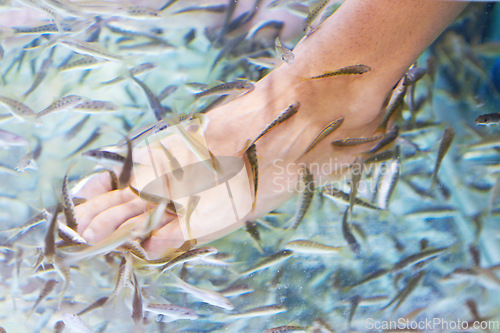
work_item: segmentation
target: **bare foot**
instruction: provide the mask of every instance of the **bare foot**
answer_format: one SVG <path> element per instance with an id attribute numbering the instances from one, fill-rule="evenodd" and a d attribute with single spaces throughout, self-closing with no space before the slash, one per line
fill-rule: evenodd
<path id="1" fill-rule="evenodd" d="M 391 88 L 419 55 L 463 8 L 463 4 L 429 1 L 400 1 L 389 9 L 384 1 L 362 1 L 352 0 L 346 2 L 314 33 L 300 42 L 294 50 L 295 60 L 294 64 L 283 64 L 257 83 L 253 91 L 208 113 L 208 126 L 203 135 L 212 154 L 216 156 L 230 156 L 246 162 L 243 152 L 248 140 L 253 140 L 264 128 L 293 103 L 299 102 L 300 106 L 297 114 L 271 130 L 256 143 L 259 179 L 256 206 L 245 214 L 235 214 L 235 206 L 244 211 L 252 197 L 250 182 L 231 189 L 233 201 L 226 201 L 227 188 L 223 188 L 222 195 L 212 194 L 202 197 L 187 225 L 170 213 L 165 213 L 158 228 L 144 244 L 151 258 L 159 257 L 169 249 L 179 247 L 186 239 L 195 238 L 200 245 L 225 235 L 243 225 L 245 221 L 264 215 L 295 195 L 300 166 L 308 166 L 313 173 L 317 187 L 339 175 L 345 166 L 352 163 L 356 155 L 371 148 L 370 144 L 351 147 L 332 147 L 331 140 L 371 136 L 375 133 L 382 117 L 382 105 Z M 88 202 L 77 207 L 78 231 L 92 243 L 105 237 L 125 222 L 143 225 L 153 205 L 133 194 L 130 189 L 111 191 L 105 174 L 90 182 L 79 195 L 89 198 Z M 159 161 L 160 176 L 170 168 L 161 147 L 138 150 L 133 159 L 142 165 L 151 165 L 153 160 Z M 345 75 L 313 80 L 304 79 L 355 64 L 364 64 L 371 67 L 370 71 L 361 75 Z M 319 132 L 330 123 L 339 118 L 344 118 L 342 125 L 307 154 L 301 156 Z M 135 180 L 137 186 L 144 186 L 157 176 L 146 167 L 137 170 Z M 167 147 L 176 147 L 170 138 L 161 141 Z M 414 31 L 417 24 L 422 29 Z M 184 198 L 186 207 L 188 198 Z"/>

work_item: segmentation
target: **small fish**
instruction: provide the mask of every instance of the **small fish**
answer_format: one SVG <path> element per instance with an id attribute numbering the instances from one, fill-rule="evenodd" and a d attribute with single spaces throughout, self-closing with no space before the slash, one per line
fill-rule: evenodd
<path id="1" fill-rule="evenodd" d="M 127 241 L 119 247 L 120 250 L 124 249 L 124 250 L 129 252 L 136 257 L 143 260 L 147 260 L 147 255 L 146 250 L 142 247 L 140 242 L 136 240 L 130 240 L 128 241 Z M 150 235 L 149 233 L 148 236 Z"/>
<path id="2" fill-rule="evenodd" d="M 70 271 L 69 267 L 64 260 L 60 255 L 55 255 L 52 263 L 55 269 L 64 282 L 63 286 L 59 295 L 59 304 L 60 304 L 70 283 Z"/>
<path id="3" fill-rule="evenodd" d="M 148 103 L 151 110 L 154 114 L 157 121 L 161 121 L 164 117 L 167 112 L 167 111 L 163 106 L 160 101 L 157 97 L 150 89 L 146 84 L 136 78 L 134 77 L 136 76 L 131 75 L 131 77 L 137 85 L 139 85 L 142 90 L 143 90 L 148 100 Z"/>
<path id="4" fill-rule="evenodd" d="M 225 95 L 233 93 L 246 93 L 250 92 L 254 90 L 254 85 L 250 82 L 243 80 L 238 80 L 232 82 L 224 83 L 198 93 L 194 94 L 194 97 L 197 99 L 204 97 L 212 96 L 217 95 Z"/>
<path id="5" fill-rule="evenodd" d="M 364 165 L 364 161 L 362 157 L 357 156 L 354 161 L 351 170 L 351 184 L 350 182 L 351 187 L 349 195 L 349 208 L 348 206 L 350 216 L 352 216 L 353 209 L 355 203 L 359 185 L 363 174 Z"/>
<path id="6" fill-rule="evenodd" d="M 186 212 L 180 222 L 181 222 L 181 228 L 183 224 L 187 234 L 187 239 L 193 239 L 192 235 L 192 231 L 189 220 L 192 214 L 196 208 L 201 198 L 197 195 L 190 195 L 188 199 Z"/>
<path id="7" fill-rule="evenodd" d="M 150 62 L 146 62 L 134 67 L 129 70 L 129 74 L 133 76 L 139 75 L 147 72 L 157 67 L 154 63 Z M 124 75 L 120 75 L 114 79 L 100 83 L 103 85 L 108 85 L 120 82 L 128 78 Z"/>
<path id="8" fill-rule="evenodd" d="M 262 0 L 255 0 L 253 4 L 249 10 L 242 13 L 238 16 L 233 19 L 228 23 L 227 30 L 226 32 L 229 33 L 233 32 L 238 29 L 241 28 L 252 20 L 257 13 L 260 7 Z"/>
<path id="9" fill-rule="evenodd" d="M 387 163 L 387 167 L 384 172 L 380 174 L 380 179 L 377 183 L 376 191 L 374 196 L 375 198 L 375 205 L 383 209 L 387 209 L 389 202 L 394 191 L 401 172 L 401 164 L 399 156 L 399 151 L 397 151 L 395 157 L 391 161 Z"/>
<path id="10" fill-rule="evenodd" d="M 181 137 L 188 147 L 199 159 L 206 166 L 215 173 L 219 175 L 221 174 L 221 167 L 219 162 L 216 157 L 212 154 L 208 148 L 201 143 L 192 135 L 186 131 L 182 125 L 178 126 L 174 126 L 173 128 L 176 133 Z"/>
<path id="11" fill-rule="evenodd" d="M 80 131 L 89 119 L 90 117 L 90 115 L 86 115 L 64 134 L 64 139 L 66 140 L 70 140 L 76 136 Z"/>
<path id="12" fill-rule="evenodd" d="M 109 173 L 110 179 L 110 183 L 111 191 L 117 190 L 118 188 L 118 178 L 115 172 L 111 170 L 105 170 Z"/>
<path id="13" fill-rule="evenodd" d="M 141 289 L 135 273 L 132 273 L 134 284 L 134 291 L 132 305 L 132 318 L 134 322 L 136 324 L 140 322 L 143 318 L 143 303 Z"/>
<path id="14" fill-rule="evenodd" d="M 41 111 L 37 114 L 37 119 L 39 119 L 46 116 L 51 113 L 60 112 L 68 110 L 72 108 L 81 102 L 83 99 L 82 97 L 75 95 L 68 95 L 56 101 L 46 108 Z"/>
<path id="15" fill-rule="evenodd" d="M 13 147 L 19 147 L 26 146 L 29 144 L 28 140 L 21 136 L 14 133 L 13 133 L 0 129 L 0 147 L 4 148 Z"/>
<path id="16" fill-rule="evenodd" d="M 222 49 L 217 56 L 213 63 L 211 67 L 212 72 L 215 68 L 224 57 L 231 56 L 231 54 L 234 50 L 236 48 L 243 42 L 246 40 L 247 33 L 245 32 L 234 38 L 225 41 L 225 42 Z"/>
<path id="17" fill-rule="evenodd" d="M 107 165 L 119 165 L 123 166 L 126 161 L 126 157 L 124 157 L 120 154 L 108 151 L 95 149 L 82 153 L 82 156 L 86 157 L 100 164 Z"/>
<path id="18" fill-rule="evenodd" d="M 150 194 L 146 192 L 137 190 L 137 189 L 130 185 L 129 186 L 129 187 L 133 193 L 140 197 L 140 198 L 149 202 L 155 203 L 158 204 L 167 203 L 166 210 L 168 212 L 174 215 L 182 215 L 186 212 L 182 211 L 178 211 L 181 207 L 180 203 L 176 203 L 163 197 L 152 194 Z"/>
<path id="19" fill-rule="evenodd" d="M 293 251 L 298 253 L 319 254 L 325 254 L 338 253 L 343 247 L 336 247 L 330 246 L 315 242 L 307 240 L 296 240 L 289 242 L 285 245 L 285 248 Z"/>
<path id="20" fill-rule="evenodd" d="M 330 0 L 319 0 L 315 1 L 309 0 L 309 13 L 305 21 L 305 25 L 304 30 L 305 31 L 309 33 L 311 30 L 311 25 L 316 19 L 324 8 L 325 8 L 329 1 Z"/>
<path id="21" fill-rule="evenodd" d="M 116 281 L 115 288 L 112 293 L 108 298 L 108 301 L 118 296 L 122 291 L 125 287 L 129 285 L 133 272 L 132 262 L 128 254 L 123 257 L 118 270 Z"/>
<path id="22" fill-rule="evenodd" d="M 450 147 L 452 142 L 455 135 L 455 130 L 451 127 L 447 127 L 444 132 L 439 148 L 432 177 L 431 184 L 429 191 L 430 192 L 437 183 L 437 175 L 442 161 L 447 152 Z"/>
<path id="23" fill-rule="evenodd" d="M 161 11 L 155 10 L 157 9 L 141 6 L 132 6 L 127 8 L 125 13 L 126 13 L 125 17 L 130 18 L 143 18 L 148 19 L 161 18 Z"/>
<path id="24" fill-rule="evenodd" d="M 270 256 L 269 256 L 262 260 L 254 266 L 240 273 L 242 276 L 249 275 L 258 271 L 263 270 L 282 262 L 288 259 L 293 255 L 293 251 L 289 250 L 282 250 L 278 252 L 277 252 Z"/>
<path id="25" fill-rule="evenodd" d="M 33 119 L 37 115 L 32 109 L 25 105 L 17 101 L 7 97 L 1 96 L 0 97 L 0 103 L 1 103 L 8 107 L 8 109 L 12 115 L 16 117 L 21 120 L 27 120 L 33 117 Z"/>
<path id="26" fill-rule="evenodd" d="M 417 264 L 430 258 L 436 257 L 443 252 L 450 248 L 448 247 L 439 248 L 430 250 L 424 250 L 416 254 L 407 257 L 403 259 L 396 263 L 390 271 L 393 272 L 397 272 L 409 266 Z"/>
<path id="27" fill-rule="evenodd" d="M 348 206 L 344 214 L 342 222 L 342 231 L 343 235 L 350 247 L 353 252 L 359 255 L 360 253 L 360 245 L 352 233 L 348 219 L 350 209 Z"/>
<path id="28" fill-rule="evenodd" d="M 101 307 L 108 301 L 109 297 L 105 296 L 100 298 L 82 310 L 76 314 L 76 315 L 80 316 L 84 314 L 94 310 Z"/>
<path id="29" fill-rule="evenodd" d="M 132 149 L 132 144 L 128 138 L 127 139 L 127 155 L 118 179 L 118 189 L 122 189 L 128 186 L 129 184 L 132 173 L 133 164 Z"/>
<path id="30" fill-rule="evenodd" d="M 17 34 L 27 35 L 50 34 L 56 34 L 61 32 L 58 29 L 56 24 L 46 24 L 38 26 L 32 27 L 26 26 L 28 27 L 14 27 L 13 29 L 16 35 Z M 69 32 L 72 30 L 70 26 L 63 23 L 62 27 L 64 31 L 65 32 Z"/>
<path id="31" fill-rule="evenodd" d="M 479 314 L 479 313 L 476 302 L 472 299 L 468 299 L 466 302 L 466 306 L 467 306 L 475 322 L 480 322 L 484 320 Z"/>
<path id="32" fill-rule="evenodd" d="M 57 217 L 59 213 L 62 209 L 62 204 L 57 204 L 45 236 L 44 241 L 43 257 L 47 263 L 52 263 L 56 255 L 55 236 L 57 225 Z"/>
<path id="33" fill-rule="evenodd" d="M 254 290 L 251 288 L 246 284 L 232 284 L 232 285 L 221 290 L 219 290 L 219 294 L 220 293 L 226 297 L 237 296 L 253 292 Z"/>
<path id="34" fill-rule="evenodd" d="M 88 55 L 97 58 L 101 58 L 106 60 L 123 62 L 123 57 L 116 55 L 110 53 L 97 43 L 91 43 L 84 41 L 68 36 L 63 36 L 58 38 L 56 42 L 60 45 L 64 46 L 79 54 Z"/>
<path id="35" fill-rule="evenodd" d="M 271 69 L 275 68 L 277 62 L 268 56 L 261 56 L 259 57 L 249 57 L 245 59 L 250 63 L 250 64 L 267 69 Z"/>
<path id="36" fill-rule="evenodd" d="M 222 13 L 226 12 L 227 8 L 227 4 L 222 4 L 220 5 L 197 6 L 191 6 L 180 9 L 172 13 L 173 14 L 179 14 L 198 11 L 214 13 Z"/>
<path id="37" fill-rule="evenodd" d="M 370 71 L 371 69 L 370 67 L 363 64 L 358 64 L 360 65 L 353 65 L 344 67 L 331 72 L 329 72 L 316 76 L 307 79 L 305 80 L 314 79 L 320 79 L 324 78 L 337 76 L 342 75 L 360 75 Z"/>
<path id="38" fill-rule="evenodd" d="M 404 80 L 402 78 L 396 86 L 392 93 L 386 108 L 384 117 L 381 123 L 377 128 L 385 131 L 390 120 L 394 113 L 402 107 L 404 103 L 404 98 L 406 94 L 407 90 L 407 86 L 403 85 Z"/>
<path id="39" fill-rule="evenodd" d="M 101 134 L 100 128 L 98 127 L 93 131 L 86 141 L 85 141 L 76 149 L 70 154 L 65 158 L 69 158 L 75 155 L 85 148 L 89 145 L 91 144 L 99 138 Z"/>
<path id="40" fill-rule="evenodd" d="M 31 309 L 28 314 L 28 317 L 30 317 L 32 313 L 42 300 L 46 298 L 52 291 L 57 283 L 57 281 L 52 279 L 51 280 L 47 280 L 44 284 L 37 300 Z"/>
<path id="41" fill-rule="evenodd" d="M 271 9 L 274 8 L 283 7 L 291 3 L 293 3 L 297 1 L 295 0 L 272 0 L 267 6 L 267 8 Z"/>
<path id="42" fill-rule="evenodd" d="M 300 193 L 300 198 L 296 212 L 290 223 L 291 223 L 290 230 L 296 230 L 302 221 L 308 211 L 313 199 L 315 190 L 314 178 L 312 174 L 307 167 L 304 167 L 299 170 L 301 188 Z"/>
<path id="43" fill-rule="evenodd" d="M 409 87 L 407 86 L 413 85 L 421 79 L 427 72 L 426 68 L 420 67 L 412 67 L 403 77 L 402 85 L 403 83 L 403 85 Z"/>
<path id="44" fill-rule="evenodd" d="M 253 143 L 247 148 L 246 152 L 246 156 L 250 166 L 251 170 L 252 180 L 254 187 L 254 197 L 252 205 L 252 208 L 254 208 L 257 200 L 258 182 L 258 158 L 255 144 Z"/>
<path id="45" fill-rule="evenodd" d="M 377 152 L 392 142 L 398 137 L 399 133 L 399 128 L 398 126 L 394 126 L 389 132 L 385 134 L 381 140 L 377 143 L 378 144 L 371 149 L 370 148 L 369 154 L 373 154 Z"/>
<path id="46" fill-rule="evenodd" d="M 304 156 L 306 154 L 314 148 L 318 143 L 340 127 L 344 120 L 344 118 L 342 117 L 332 122 L 319 133 L 308 147 L 306 150 L 300 157 Z"/>
<path id="47" fill-rule="evenodd" d="M 180 181 L 183 177 L 184 171 L 180 163 L 179 162 L 164 145 L 160 142 L 160 147 L 163 151 L 168 159 L 171 167 L 172 172 L 175 178 Z"/>
<path id="48" fill-rule="evenodd" d="M 250 145 L 255 143 L 263 136 L 273 128 L 278 125 L 290 118 L 297 113 L 300 106 L 300 102 L 296 102 L 292 104 L 287 108 L 287 109 L 271 122 L 257 137 L 252 141 Z"/>
<path id="49" fill-rule="evenodd" d="M 488 125 L 499 124 L 500 122 L 500 112 L 495 112 L 497 113 L 493 113 L 485 114 L 481 115 L 475 119 L 475 124 L 478 125 Z"/>
<path id="50" fill-rule="evenodd" d="M 148 216 L 147 222 L 143 226 L 141 232 L 142 236 L 143 235 L 149 236 L 160 224 L 167 206 L 167 202 L 162 202 L 157 205 L 153 212 L 149 211 Z M 141 245 L 134 242 L 128 242 L 134 245 L 139 251 L 132 251 L 133 254 L 142 259 L 146 259 L 146 255 L 142 251 L 143 249 Z M 135 252 L 140 252 L 140 256 L 139 254 Z"/>
<path id="51" fill-rule="evenodd" d="M 118 109 L 116 105 L 113 103 L 109 101 L 97 100 L 93 100 L 91 101 L 85 101 L 74 106 L 73 109 L 74 112 L 87 113 L 95 113 L 116 111 Z"/>
<path id="52" fill-rule="evenodd" d="M 401 260 L 395 264 L 390 268 L 378 270 L 368 276 L 355 284 L 354 286 L 358 286 L 374 280 L 391 273 L 396 273 L 410 266 L 419 264 L 431 259 L 438 258 L 436 257 L 450 247 L 445 247 L 441 248 L 427 250 L 423 250 L 420 252 L 409 256 Z"/>
<path id="53" fill-rule="evenodd" d="M 408 219 L 422 219 L 426 220 L 431 219 L 437 219 L 451 217 L 455 216 L 458 212 L 456 208 L 452 206 L 439 206 L 435 207 L 421 209 L 419 209 L 409 212 L 404 216 Z"/>
<path id="54" fill-rule="evenodd" d="M 73 229 L 72 229 L 65 224 L 58 222 L 58 234 L 60 238 L 64 241 L 69 244 L 81 245 L 82 244 L 87 244 L 86 240 L 81 236 Z"/>
<path id="55" fill-rule="evenodd" d="M 352 304 L 352 302 L 353 298 L 356 298 L 359 306 L 362 307 L 367 307 L 380 304 L 380 303 L 385 302 L 388 298 L 388 296 L 384 295 L 378 295 L 376 296 L 363 297 L 361 296 L 354 296 L 354 297 L 348 300 L 344 301 L 341 302 L 342 305 L 348 305 Z"/>
<path id="56" fill-rule="evenodd" d="M 185 292 L 197 298 L 203 302 L 228 310 L 233 310 L 234 306 L 228 299 L 218 292 L 202 288 L 196 287 L 187 283 L 174 275 L 170 275 L 176 280 L 173 286 L 177 287 L 181 289 Z"/>
<path id="57" fill-rule="evenodd" d="M 103 61 L 91 56 L 85 56 L 83 57 L 70 63 L 65 64 L 57 68 L 63 72 L 75 70 L 87 70 L 96 68 L 100 66 L 104 63 Z"/>
<path id="58" fill-rule="evenodd" d="M 398 301 L 398 302 L 393 310 L 393 314 L 406 299 L 416 288 L 418 285 L 420 281 L 425 275 L 426 271 L 420 271 L 411 277 L 407 284 L 405 288 L 404 288 L 385 306 L 381 309 L 383 310 L 387 308 L 393 304 L 394 302 Z"/>
<path id="59" fill-rule="evenodd" d="M 53 49 L 52 49 L 49 55 L 42 63 L 39 70 L 35 75 L 35 78 L 31 86 L 23 95 L 25 98 L 31 94 L 41 83 L 46 76 L 50 67 L 52 66 L 52 56 L 54 52 Z"/>
<path id="60" fill-rule="evenodd" d="M 245 229 L 247 233 L 255 243 L 257 249 L 260 253 L 264 253 L 263 252 L 261 245 L 261 240 L 259 231 L 257 227 L 257 223 L 249 221 L 245 221 Z"/>
<path id="61" fill-rule="evenodd" d="M 162 53 L 174 48 L 172 44 L 160 39 L 155 39 L 155 40 L 142 43 L 139 43 L 131 45 L 123 45 L 119 47 L 119 50 L 123 51 L 130 55 L 134 55 L 135 54 L 143 56 L 149 54 L 155 56 Z"/>
<path id="62" fill-rule="evenodd" d="M 26 232 L 30 229 L 50 219 L 47 214 L 47 211 L 54 211 L 56 207 L 51 207 L 53 208 L 46 209 L 30 218 L 27 222 L 18 227 L 12 228 L 13 229 L 2 230 L 2 232 L 12 232 L 12 235 L 9 236 L 8 241 L 9 242 L 10 242 L 16 239 Z"/>
<path id="63" fill-rule="evenodd" d="M 279 37 L 276 37 L 275 42 L 275 49 L 276 53 L 279 58 L 280 59 L 288 64 L 293 64 L 294 60 L 294 55 L 292 51 L 282 45 L 279 39 Z"/>
<path id="64" fill-rule="evenodd" d="M 225 35 L 227 34 L 229 30 L 229 26 L 237 5 L 237 3 L 233 1 L 228 1 L 223 22 L 222 21 L 222 26 L 219 33 L 213 41 L 213 45 L 217 47 L 219 47 L 224 44 L 226 44 L 226 46 L 228 42 L 224 40 Z"/>
<path id="65" fill-rule="evenodd" d="M 307 327 L 303 327 L 288 325 L 284 325 L 286 326 L 281 326 L 268 329 L 264 330 L 263 333 L 278 333 L 297 332 L 305 333 L 309 332 L 309 329 Z"/>
<path id="66" fill-rule="evenodd" d="M 236 313 L 228 314 L 226 318 L 233 319 L 252 318 L 264 316 L 274 315 L 280 313 L 286 312 L 287 308 L 285 306 L 276 304 L 274 305 L 264 306 L 253 308 L 244 312 L 240 313 Z"/>
<path id="67" fill-rule="evenodd" d="M 23 50 L 21 50 L 17 56 L 13 59 L 11 63 L 5 71 L 1 78 L 4 83 L 5 79 L 9 72 L 13 69 L 17 62 L 18 66 L 17 69 L 20 70 L 21 66 L 26 55 L 27 51 Z M 40 42 L 40 38 L 37 38 L 27 45 L 36 45 Z M 3 28 L 0 27 L 0 35 L 2 32 Z"/>
<path id="68" fill-rule="evenodd" d="M 176 266 L 184 263 L 190 261 L 198 259 L 202 257 L 214 254 L 218 252 L 218 250 L 211 246 L 201 247 L 196 249 L 190 250 L 176 257 L 160 268 L 160 270 L 163 274 L 167 270 L 171 269 Z"/>
<path id="69" fill-rule="evenodd" d="M 62 190 L 63 206 L 66 219 L 66 223 L 70 229 L 76 230 L 78 223 L 76 219 L 75 206 L 71 197 L 69 189 L 68 178 L 68 174 L 67 172 L 63 180 Z"/>
<path id="70" fill-rule="evenodd" d="M 351 328 L 352 320 L 354 317 L 355 312 L 359 305 L 361 298 L 362 297 L 356 296 L 354 297 L 352 297 L 350 303 L 350 308 L 348 321 L 348 325 L 349 329 Z"/>
<path id="71" fill-rule="evenodd" d="M 161 315 L 166 316 L 173 320 L 178 320 L 183 319 L 194 320 L 199 318 L 195 311 L 189 308 L 176 305 L 172 304 L 150 303 L 143 307 L 147 311 L 155 313 Z"/>
<path id="72" fill-rule="evenodd" d="M 159 101 L 163 101 L 165 99 L 169 96 L 173 94 L 177 91 L 178 87 L 179 86 L 173 85 L 169 85 L 161 91 L 158 95 L 158 97 Z"/>
<path id="73" fill-rule="evenodd" d="M 383 137 L 379 135 L 376 136 L 359 138 L 349 138 L 336 140 L 331 142 L 332 145 L 338 147 L 347 147 L 365 144 L 368 143 L 379 140 Z"/>
<path id="74" fill-rule="evenodd" d="M 322 194 L 327 197 L 330 198 L 339 198 L 345 202 L 349 204 L 350 198 L 349 194 L 346 193 L 342 191 L 331 186 L 326 186 L 323 190 Z M 380 210 L 380 208 L 364 200 L 358 198 L 354 198 L 354 204 L 363 207 L 376 210 Z"/>
<path id="75" fill-rule="evenodd" d="M 20 159 L 15 169 L 18 172 L 23 172 L 28 168 L 35 170 L 38 170 L 38 165 L 37 167 L 36 161 L 39 157 L 41 153 L 42 146 L 40 140 L 38 140 L 37 145 L 33 150 L 29 152 Z"/>

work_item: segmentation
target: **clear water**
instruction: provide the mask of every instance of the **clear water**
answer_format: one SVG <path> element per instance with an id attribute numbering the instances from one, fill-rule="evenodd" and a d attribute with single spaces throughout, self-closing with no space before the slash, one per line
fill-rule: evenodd
<path id="1" fill-rule="evenodd" d="M 199 316 L 195 320 L 179 319 L 161 324 L 153 313 L 145 312 L 144 325 L 134 328 L 131 312 L 133 288 L 125 288 L 118 297 L 104 306 L 80 316 L 91 331 L 112 332 L 148 331 L 153 332 L 256 332 L 284 325 L 301 326 L 315 332 L 329 332 L 319 322 L 326 322 L 337 331 L 383 329 L 384 321 L 408 318 L 412 322 L 398 321 L 399 328 L 428 320 L 463 321 L 477 320 L 466 304 L 469 299 L 477 304 L 479 315 L 498 325 L 500 302 L 496 294 L 500 286 L 497 270 L 485 271 L 500 261 L 498 248 L 500 213 L 497 200 L 490 204 L 494 184 L 499 181 L 499 125 L 483 127 L 473 125 L 478 115 L 499 111 L 500 70 L 499 47 L 500 6 L 496 4 L 474 4 L 423 54 L 418 63 L 424 67 L 430 57 L 436 60 L 436 76 L 433 82 L 427 75 L 416 86 L 415 99 L 424 98 L 424 104 L 414 120 L 410 120 L 406 105 L 399 125 L 403 128 L 411 121 L 433 123 L 419 131 L 401 131 L 401 174 L 387 210 L 379 211 L 355 208 L 353 214 L 354 236 L 362 248 L 359 255 L 352 252 L 343 236 L 341 226 L 346 204 L 340 201 L 333 202 L 317 191 L 308 213 L 293 237 L 343 247 L 340 252 L 331 254 L 296 253 L 287 260 L 244 277 L 237 274 L 282 249 L 282 227 L 295 213 L 297 197 L 256 223 L 261 240 L 257 243 L 243 228 L 210 244 L 228 255 L 229 268 L 204 265 L 177 267 L 172 271 L 196 286 L 212 290 L 221 290 L 234 282 L 245 284 L 252 292 L 229 298 L 236 309 L 230 311 L 202 302 L 168 285 L 168 277 L 161 277 L 152 289 L 148 272 L 135 270 L 145 301 L 165 301 L 189 308 Z M 77 313 L 96 300 L 113 293 L 121 255 L 95 257 L 72 265 L 70 286 L 63 292 L 61 276 L 47 266 L 45 272 L 34 269 L 49 223 L 43 222 L 13 239 L 11 229 L 22 225 L 43 208 L 54 204 L 65 173 L 71 165 L 72 181 L 90 173 L 96 164 L 77 154 L 70 156 L 99 127 L 100 137 L 85 149 L 113 145 L 127 132 L 155 122 L 143 92 L 129 80 L 109 85 L 100 84 L 124 73 L 120 62 L 106 62 L 96 69 L 61 72 L 58 68 L 67 57 L 78 58 L 76 54 L 60 46 L 56 46 L 46 78 L 28 97 L 22 98 L 50 51 L 42 46 L 31 50 L 18 62 L 25 46 L 35 39 L 46 46 L 48 36 L 18 34 L 3 41 L 4 54 L 0 64 L 2 79 L 0 95 L 21 101 L 37 112 L 64 95 L 75 94 L 92 99 L 113 102 L 118 111 L 92 114 L 82 129 L 71 138 L 61 138 L 86 115 L 68 111 L 50 114 L 39 124 L 14 118 L 0 121 L 0 128 L 23 136 L 30 142 L 26 147 L 0 147 L 0 274 L 0 325 L 10 332 L 51 332 L 64 315 Z M 184 83 L 195 82 L 210 84 L 216 81 L 228 82 L 238 78 L 257 80 L 267 72 L 262 67 L 239 60 L 252 48 L 244 42 L 227 54 L 214 66 L 215 61 L 230 39 L 216 47 L 203 32 L 204 23 L 212 14 L 191 14 L 164 19 L 128 18 L 105 22 L 136 33 L 111 32 L 104 22 L 91 21 L 100 32 L 97 40 L 112 53 L 126 55 L 128 68 L 147 62 L 153 62 L 157 68 L 139 77 L 157 94 L 169 85 L 179 85 L 178 89 L 163 101 L 163 105 L 182 110 L 191 91 Z M 453 126 L 456 135 L 439 172 L 438 190 L 431 197 L 417 191 L 428 188 L 442 133 L 447 126 Z M 357 284 L 377 271 L 391 268 L 399 261 L 422 251 L 422 241 L 432 248 L 449 248 L 431 261 L 382 274 L 368 283 Z M 36 146 L 39 140 L 42 146 L 36 170 L 14 171 L 19 160 Z M 282 312 L 235 318 L 230 315 L 267 305 L 276 305 Z M 52 279 L 59 281 L 54 290 L 28 316 L 46 281 Z M 398 305 L 390 303 L 409 282 L 419 280 L 415 289 Z M 9 13 L 23 11 L 18 3 L 1 2 L 0 10 L 5 21 Z M 36 11 L 22 26 L 36 26 L 46 22 Z M 497 139 L 497 148 L 474 149 L 474 143 Z M 261 47 L 274 56 L 274 40 L 263 40 Z M 480 253 L 480 263 L 475 267 L 470 250 L 471 246 Z M 432 216 L 428 209 L 451 208 L 449 212 Z M 184 39 L 193 27 L 197 35 L 188 45 Z M 188 6 L 181 1 L 166 10 L 171 12 Z M 377 184 L 375 175 L 365 175 L 366 184 Z M 371 200 L 373 192 L 360 190 L 360 197 Z M 91 38 L 88 30 L 77 35 L 82 39 Z M 134 54 L 127 54 L 126 46 L 138 47 Z M 488 52 L 479 45 L 494 42 Z M 362 299 L 354 312 L 355 299 Z M 339 184 L 348 193 L 349 184 Z M 68 24 L 71 16 L 61 15 Z M 8 114 L 3 105 L 0 113 Z"/>

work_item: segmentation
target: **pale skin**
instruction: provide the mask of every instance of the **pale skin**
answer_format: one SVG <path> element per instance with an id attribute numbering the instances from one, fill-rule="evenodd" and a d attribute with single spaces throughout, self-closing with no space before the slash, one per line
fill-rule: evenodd
<path id="1" fill-rule="evenodd" d="M 256 83 L 255 90 L 208 113 L 209 123 L 204 135 L 214 156 L 240 156 L 247 140 L 255 138 L 265 127 L 292 103 L 300 102 L 299 113 L 261 138 L 257 144 L 259 163 L 259 186 L 256 207 L 238 222 L 226 227 L 221 223 L 232 215 L 232 208 L 213 198 L 213 204 L 196 213 L 203 217 L 204 227 L 214 232 L 197 240 L 202 243 L 221 237 L 242 226 L 244 222 L 264 215 L 297 194 L 293 189 L 298 179 L 298 169 L 307 164 L 313 172 L 317 184 L 323 184 L 332 177 L 329 173 L 351 163 L 359 153 L 370 149 L 370 144 L 348 148 L 333 148 L 329 142 L 339 139 L 372 136 L 383 117 L 382 108 L 385 98 L 395 84 L 417 58 L 466 6 L 464 2 L 429 0 L 347 0 L 327 21 L 308 37 L 300 41 L 294 50 L 295 60 L 294 64 L 284 64 Z M 78 231 L 92 243 L 102 239 L 126 222 L 141 225 L 147 218 L 152 205 L 134 195 L 129 189 L 110 191 L 109 178 L 104 175 L 91 180 L 78 195 L 89 200 L 77 207 Z M 144 245 L 151 258 L 160 257 L 170 249 L 179 247 L 185 240 L 178 221 L 173 215 L 165 213 L 159 227 Z M 363 75 L 343 76 L 307 81 L 303 79 L 355 64 L 364 64 L 371 67 L 371 71 Z M 344 118 L 343 125 L 304 156 L 300 157 L 322 128 L 340 117 Z M 133 158 L 146 164 L 149 156 L 146 152 Z M 328 165 L 324 170 L 312 169 L 312 165 Z"/>

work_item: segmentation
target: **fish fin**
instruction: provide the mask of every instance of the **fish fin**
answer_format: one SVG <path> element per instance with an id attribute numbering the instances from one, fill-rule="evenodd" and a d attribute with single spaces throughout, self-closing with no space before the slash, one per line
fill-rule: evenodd
<path id="1" fill-rule="evenodd" d="M 252 144 L 253 143 L 251 139 L 247 139 L 245 143 L 243 148 L 239 151 L 238 151 L 237 155 L 244 155 L 248 149 Z"/>

